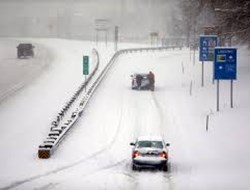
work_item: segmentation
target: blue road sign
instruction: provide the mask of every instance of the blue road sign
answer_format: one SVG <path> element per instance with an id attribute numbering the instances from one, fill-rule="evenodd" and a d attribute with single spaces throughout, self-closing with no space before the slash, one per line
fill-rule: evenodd
<path id="1" fill-rule="evenodd" d="M 214 59 L 214 49 L 217 45 L 217 39 L 218 39 L 216 35 L 201 35 L 200 38 L 200 55 L 199 57 L 200 61 L 213 61 Z"/>
<path id="2" fill-rule="evenodd" d="M 236 48 L 220 47 L 216 47 L 215 49 L 214 68 L 214 79 L 219 80 L 236 80 L 237 70 L 237 50 Z"/>

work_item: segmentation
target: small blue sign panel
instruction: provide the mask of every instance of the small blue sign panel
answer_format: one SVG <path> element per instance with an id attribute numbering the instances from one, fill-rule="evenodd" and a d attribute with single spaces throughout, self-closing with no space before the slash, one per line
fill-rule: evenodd
<path id="1" fill-rule="evenodd" d="M 217 41 L 218 37 L 215 35 L 201 35 L 200 38 L 200 57 L 199 55 L 200 61 L 213 61 L 214 59 L 214 49 L 217 45 Z"/>
<path id="2" fill-rule="evenodd" d="M 237 50 L 236 48 L 232 48 L 224 47 L 226 48 L 221 47 L 217 47 L 215 48 L 214 67 L 214 79 L 217 80 L 236 80 L 237 72 Z"/>

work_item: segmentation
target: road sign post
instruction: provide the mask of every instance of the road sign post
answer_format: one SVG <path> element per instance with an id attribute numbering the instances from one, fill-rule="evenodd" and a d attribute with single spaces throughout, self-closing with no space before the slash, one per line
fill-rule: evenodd
<path id="1" fill-rule="evenodd" d="M 231 80 L 230 91 L 230 98 L 231 96 L 230 101 L 230 105 L 232 109 L 233 107 L 233 80 Z"/>
<path id="2" fill-rule="evenodd" d="M 217 107 L 216 110 L 219 111 L 219 104 L 220 106 L 219 101 L 219 80 L 217 80 L 217 104 L 216 102 Z"/>
<path id="3" fill-rule="evenodd" d="M 217 111 L 219 111 L 219 80 L 231 80 L 230 92 L 230 96 L 231 102 L 230 101 L 231 107 L 232 109 L 233 107 L 233 80 L 236 80 L 237 76 L 237 50 L 236 48 L 226 47 L 216 47 L 214 53 L 215 51 L 214 64 L 214 79 L 217 80 Z"/>
<path id="4" fill-rule="evenodd" d="M 204 86 L 204 61 L 202 61 L 202 77 L 201 82 L 202 80 L 201 85 L 203 88 Z"/>
<path id="5" fill-rule="evenodd" d="M 203 88 L 204 85 L 204 62 L 207 61 L 214 61 L 214 49 L 217 45 L 218 37 L 215 35 L 201 35 L 200 38 L 200 50 L 199 59 L 202 63 L 202 77 L 201 82 Z"/>

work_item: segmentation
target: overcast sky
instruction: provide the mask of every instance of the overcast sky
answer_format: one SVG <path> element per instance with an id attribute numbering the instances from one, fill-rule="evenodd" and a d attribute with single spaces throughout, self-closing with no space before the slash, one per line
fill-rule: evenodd
<path id="1" fill-rule="evenodd" d="M 115 25 L 120 26 L 120 34 L 127 36 L 145 37 L 151 32 L 159 32 L 160 35 L 166 35 L 168 28 L 170 15 L 173 14 L 173 0 L 0 0 L 0 35 L 4 36 L 8 35 L 25 36 L 41 36 L 45 35 L 52 36 L 80 36 L 91 37 L 95 31 L 95 19 L 107 19 L 111 34 Z"/>

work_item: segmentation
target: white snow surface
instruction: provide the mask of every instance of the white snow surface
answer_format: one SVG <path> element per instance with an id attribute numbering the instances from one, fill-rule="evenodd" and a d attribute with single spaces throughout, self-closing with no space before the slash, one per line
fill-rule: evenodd
<path id="1" fill-rule="evenodd" d="M 97 48 L 101 57 L 100 72 L 114 53 L 112 43 L 107 46 L 100 44 L 96 47 L 94 42 L 90 42 L 56 39 L 0 39 L 1 43 L 0 48 L 0 119 L 1 123 L 0 132 L 0 189 L 13 189 L 17 190 L 42 189 L 64 190 L 71 189 L 125 189 L 216 190 L 226 189 L 231 190 L 245 190 L 250 189 L 250 150 L 249 125 L 250 119 L 249 84 L 250 78 L 249 51 L 243 47 L 238 48 L 238 79 L 234 83 L 234 108 L 230 108 L 230 81 L 220 81 L 220 111 L 216 112 L 216 84 L 212 84 L 212 66 L 210 62 L 205 63 L 205 86 L 201 88 L 201 65 L 196 57 L 195 65 L 190 58 L 190 52 L 186 49 L 173 49 L 162 51 L 131 53 L 120 55 L 91 99 L 82 116 L 55 152 L 50 159 L 38 159 L 37 154 L 38 148 L 48 133 L 51 122 L 66 102 L 84 80 L 82 73 L 82 55 L 91 55 L 92 49 Z M 171 169 L 167 172 L 155 170 L 147 170 L 139 172 L 131 171 L 131 147 L 129 143 L 134 141 L 137 136 L 163 136 L 165 141 L 171 144 L 169 150 Z M 154 71 L 156 78 L 156 88 L 154 92 L 131 90 L 131 83 L 130 74 L 137 72 L 145 72 Z M 17 60 L 16 55 L 16 47 L 19 42 L 25 40 L 35 44 L 35 59 Z M 122 44 L 120 48 L 136 47 L 138 45 Z M 209 114 L 209 128 L 206 132 L 206 118 Z"/>

